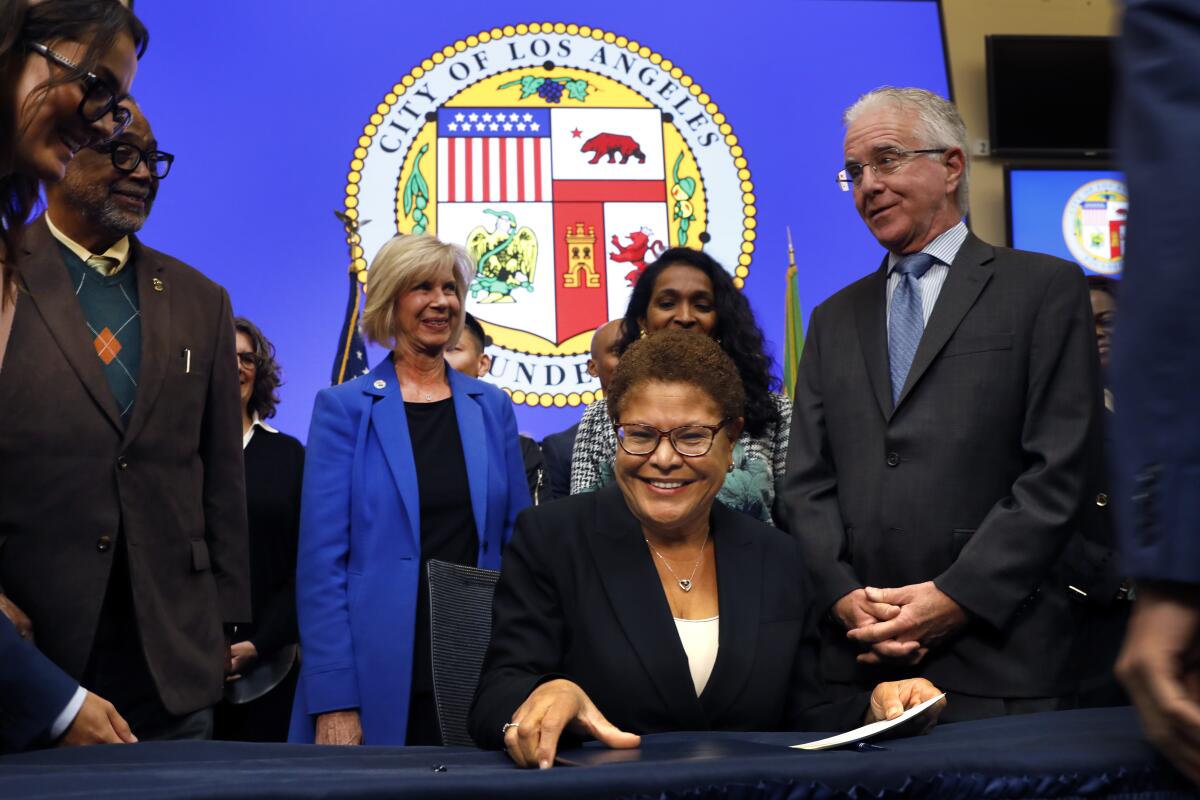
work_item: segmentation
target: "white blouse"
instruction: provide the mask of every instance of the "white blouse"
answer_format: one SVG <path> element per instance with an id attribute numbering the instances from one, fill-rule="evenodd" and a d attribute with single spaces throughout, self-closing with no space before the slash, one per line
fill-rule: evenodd
<path id="1" fill-rule="evenodd" d="M 701 695 L 710 677 L 718 651 L 719 639 L 719 615 L 706 619 L 695 620 L 675 618 L 675 622 L 680 639 L 688 659 L 692 679 L 697 697 Z"/>

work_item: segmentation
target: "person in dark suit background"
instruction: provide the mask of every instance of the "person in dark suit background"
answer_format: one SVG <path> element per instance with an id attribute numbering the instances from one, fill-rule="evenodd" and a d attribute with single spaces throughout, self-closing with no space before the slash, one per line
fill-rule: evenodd
<path id="1" fill-rule="evenodd" d="M 490 371 L 493 357 L 485 351 L 492 342 L 477 319 L 468 312 L 464 312 L 464 325 L 463 332 L 458 341 L 446 351 L 446 360 L 455 369 L 469 377 L 483 379 Z M 519 440 L 531 502 L 536 505 L 541 501 L 546 479 L 546 467 L 541 448 L 535 440 L 521 433 Z"/>
<path id="2" fill-rule="evenodd" d="M 1136 581 L 1137 598 L 1117 670 L 1140 713 L 1147 737 L 1193 780 L 1200 782 L 1200 531 L 1197 487 L 1200 474 L 1200 417 L 1195 410 L 1200 389 L 1200 316 L 1195 312 L 1195 231 L 1200 228 L 1200 206 L 1192 199 L 1200 166 L 1200 6 L 1190 0 L 1127 0 L 1118 50 L 1122 106 L 1118 114 L 1118 142 L 1130 196 L 1125 275 L 1122 281 L 1120 315 L 1113 344 L 1114 429 L 1115 455 L 1113 466 L 1123 570 Z"/>
<path id="3" fill-rule="evenodd" d="M 296 438 L 280 432 L 265 421 L 273 417 L 280 400 L 277 391 L 283 380 L 273 345 L 253 322 L 241 317 L 234 318 L 242 410 L 243 451 L 245 460 L 252 606 L 252 624 L 235 626 L 230 652 L 230 668 L 224 700 L 215 709 L 214 738 L 223 740 L 285 742 L 297 677 L 298 635 L 295 602 L 295 572 L 304 459 L 304 447 Z"/>
<path id="4" fill-rule="evenodd" d="M 1111 433 L 1115 404 L 1114 396 L 1108 385 L 1111 338 L 1117 310 L 1117 280 L 1101 275 L 1087 275 L 1089 295 L 1104 390 L 1104 413 L 1098 416 L 1103 435 L 1096 437 L 1097 450 L 1090 460 L 1091 485 L 1076 534 L 1066 548 L 1062 561 L 1070 597 L 1082 606 L 1082 614 L 1075 637 L 1076 663 L 1079 684 L 1076 704 L 1081 707 L 1128 705 L 1129 699 L 1117 680 L 1113 669 L 1128 622 L 1133 596 L 1132 585 L 1123 572 L 1118 555 L 1111 501 L 1112 492 L 1107 457 L 1112 451 Z"/>
<path id="5" fill-rule="evenodd" d="M 865 95 L 846 112 L 844 183 L 868 229 L 887 252 L 879 269 L 824 301 L 813 312 L 797 380 L 785 495 L 790 529 L 801 543 L 820 607 L 829 612 L 823 675 L 843 691 L 855 691 L 885 677 L 922 674 L 953 693 L 946 721 L 1069 706 L 1074 684 L 1070 647 L 1076 616 L 1056 568 L 1086 495 L 1101 395 L 1086 284 L 1078 267 L 1055 258 L 989 246 L 966 229 L 968 164 L 966 129 L 953 105 L 924 90 L 886 88 Z"/>
<path id="6" fill-rule="evenodd" d="M 367 338 L 392 350 L 368 375 L 318 392 L 308 440 L 302 498 L 301 527 L 296 583 L 303 663 L 289 730 L 289 741 L 352 745 L 442 744 L 433 690 L 426 563 L 432 559 L 496 569 L 518 513 L 530 504 L 511 401 L 503 390 L 451 369 L 444 355 L 463 332 L 463 302 L 474 270 L 463 248 L 424 234 L 389 239 L 374 256 L 362 327 Z"/>
<path id="7" fill-rule="evenodd" d="M 469 719 L 470 734 L 481 747 L 504 748 L 520 767 L 551 766 L 564 728 L 617 748 L 637 747 L 640 734 L 680 730 L 830 730 L 893 717 L 939 692 L 923 678 L 884 685 L 828 704 L 817 681 L 812 606 L 797 544 L 784 533 L 715 501 L 721 484 L 734 465 L 733 448 L 742 428 L 746 394 L 733 361 L 712 338 L 668 328 L 635 343 L 626 351 L 610 383 L 609 401 L 618 442 L 614 485 L 525 512 L 505 558 L 494 601 L 492 636 Z"/>
<path id="8" fill-rule="evenodd" d="M 31 618 L 39 647 L 69 675 L 114 703 L 140 739 L 205 737 L 211 733 L 211 707 L 221 696 L 227 649 L 222 626 L 250 618 L 245 509 L 232 313 L 226 292 L 186 264 L 145 246 L 133 235 L 144 223 L 172 157 L 160 151 L 142 111 L 130 104 L 132 123 L 111 145 L 78 153 L 62 182 L 47 188 L 48 209 L 23 235 L 20 277 L 22 288 L 0 382 L 0 408 L 22 424 L 0 426 L 0 582 L 7 597 Z"/>
<path id="9" fill-rule="evenodd" d="M 541 444 L 548 476 L 547 489 L 542 495 L 547 501 L 570 495 L 571 463 L 575 441 L 580 424 L 578 422 L 564 430 L 545 436 Z M 620 356 L 618 348 L 623 319 L 617 319 L 606 322 L 597 328 L 592 338 L 587 366 L 588 373 L 599 381 L 601 391 L 606 391 L 608 382 Z"/>

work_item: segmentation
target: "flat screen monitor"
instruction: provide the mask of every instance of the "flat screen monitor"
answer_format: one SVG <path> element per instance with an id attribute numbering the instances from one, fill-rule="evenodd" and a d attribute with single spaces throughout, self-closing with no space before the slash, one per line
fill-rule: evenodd
<path id="1" fill-rule="evenodd" d="M 1006 182 L 1008 244 L 1015 248 L 1050 254 L 1078 263 L 1086 272 L 1119 278 L 1122 272 L 1128 197 L 1123 175 L 1115 170 L 1071 167 L 1008 167 L 1005 172 Z"/>
<path id="2" fill-rule="evenodd" d="M 990 149 L 993 155 L 1010 157 L 1111 158 L 1113 150 L 1109 132 L 1115 87 L 1112 53 L 1113 37 L 991 35 L 986 38 Z"/>

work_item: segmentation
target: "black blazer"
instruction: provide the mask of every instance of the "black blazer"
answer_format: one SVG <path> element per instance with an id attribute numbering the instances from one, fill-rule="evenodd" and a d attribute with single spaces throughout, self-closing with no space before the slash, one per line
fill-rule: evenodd
<path id="1" fill-rule="evenodd" d="M 822 612 L 844 594 L 863 585 L 893 587 L 932 580 L 973 617 L 962 634 L 931 653 L 917 670 L 869 669 L 855 663 L 856 646 L 832 623 L 823 662 L 823 677 L 862 686 L 915 673 L 945 689 L 987 697 L 1061 696 L 1074 688 L 1069 646 L 1077 617 L 1057 563 L 1090 488 L 1102 403 L 1097 353 L 1086 284 L 1078 267 L 1050 256 L 992 247 L 970 234 L 955 258 L 916 353 L 898 404 L 893 408 L 889 377 L 886 319 L 886 265 L 834 295 L 813 311 L 797 381 L 785 492 L 790 530 L 802 544 Z"/>
<path id="2" fill-rule="evenodd" d="M 541 444 L 548 478 L 547 484 L 542 493 L 542 503 L 570 495 L 570 477 L 572 456 L 579 423 L 575 424 L 562 431 L 548 435 L 543 439 Z"/>
<path id="3" fill-rule="evenodd" d="M 246 477 L 253 624 L 239 627 L 234 641 L 248 639 L 254 643 L 260 657 L 266 658 L 284 646 L 298 642 L 295 597 L 295 579 L 304 457 L 304 446 L 293 437 L 282 433 L 274 433 L 258 428 L 244 450 Z"/>
<path id="4" fill-rule="evenodd" d="M 130 260 L 136 271 L 142 330 L 142 357 L 136 400 L 128 424 L 124 426 L 92 344 L 59 247 L 41 218 L 25 231 L 20 269 L 21 290 L 0 382 L 0 406 L 11 423 L 0 427 L 0 585 L 33 622 L 38 646 L 71 677 L 82 676 L 93 645 L 119 535 L 125 537 L 132 593 L 146 661 L 166 710 L 179 715 L 213 704 L 221 698 L 226 651 L 223 623 L 247 622 L 251 616 L 240 408 L 232 311 L 227 292 L 193 268 L 132 238 Z"/>
<path id="5" fill-rule="evenodd" d="M 538 684 L 561 676 L 579 684 L 605 716 L 620 729 L 640 734 L 682 730 L 828 730 L 860 725 L 868 704 L 866 695 L 827 705 L 816 679 L 817 655 L 809 597 L 797 545 L 783 533 L 715 502 L 709 519 L 717 567 L 720 621 L 719 652 L 703 695 L 696 697 L 686 656 L 638 520 L 631 514 L 616 484 L 525 511 L 517 519 L 516 532 L 506 551 L 494 600 L 492 637 L 469 720 L 471 734 L 480 747 L 502 748 L 501 728 Z"/>

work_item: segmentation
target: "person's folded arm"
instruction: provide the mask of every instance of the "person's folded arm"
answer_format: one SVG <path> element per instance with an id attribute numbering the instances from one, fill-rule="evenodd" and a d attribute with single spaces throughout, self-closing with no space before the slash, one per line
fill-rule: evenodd
<path id="1" fill-rule="evenodd" d="M 838 500 L 838 484 L 826 429 L 821 370 L 821 346 L 822 308 L 818 307 L 813 313 L 800 364 L 793 403 L 786 474 L 784 478 L 783 503 L 788 530 L 799 542 L 814 585 L 813 600 L 823 614 L 843 596 L 863 586 L 850 563 L 844 525 Z"/>

